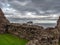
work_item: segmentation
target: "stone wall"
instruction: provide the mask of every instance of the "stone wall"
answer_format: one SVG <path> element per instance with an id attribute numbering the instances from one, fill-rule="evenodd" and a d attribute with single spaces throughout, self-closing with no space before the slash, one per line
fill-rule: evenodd
<path id="1" fill-rule="evenodd" d="M 51 30 L 46 29 L 46 30 L 41 31 L 39 38 L 34 40 L 29 41 L 26 45 L 58 45 L 59 39 L 58 41 L 59 37 L 59 33 L 57 29 L 53 28 L 48 28 Z"/>
<path id="2" fill-rule="evenodd" d="M 8 32 L 16 35 L 17 35 L 22 38 L 24 38 L 30 40 L 37 39 L 38 35 L 39 37 L 40 35 L 41 30 L 44 30 L 44 28 L 40 26 L 34 25 L 22 24 L 16 24 L 12 23 L 9 25 Z"/>

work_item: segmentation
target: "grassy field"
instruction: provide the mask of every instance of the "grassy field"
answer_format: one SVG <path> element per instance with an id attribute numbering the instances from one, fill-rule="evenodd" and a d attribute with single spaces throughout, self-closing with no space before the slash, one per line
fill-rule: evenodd
<path id="1" fill-rule="evenodd" d="M 25 45 L 28 41 L 24 39 L 19 38 L 10 34 L 0 34 L 0 45 Z"/>

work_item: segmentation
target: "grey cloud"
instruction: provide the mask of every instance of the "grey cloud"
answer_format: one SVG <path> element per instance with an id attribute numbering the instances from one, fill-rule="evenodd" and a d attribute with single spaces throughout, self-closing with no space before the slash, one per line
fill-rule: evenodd
<path id="1" fill-rule="evenodd" d="M 55 8 L 59 8 L 60 7 L 59 3 L 60 5 L 60 0 L 50 0 L 52 1 L 46 0 L 34 0 L 36 1 L 33 0 L 33 2 L 37 7 L 41 7 L 43 11 L 44 10 L 53 10 L 51 9 L 55 10 Z"/>
<path id="2" fill-rule="evenodd" d="M 4 2 L 5 3 L 5 1 L 7 1 L 11 6 L 13 8 L 21 12 L 28 11 L 34 12 L 32 11 L 35 10 L 34 13 L 35 11 L 38 15 L 39 14 L 39 10 L 42 11 L 44 11 L 45 13 L 44 14 L 59 13 L 60 11 L 60 0 L 7 0 L 4 1 L 4 0 L 0 0 L 0 2 Z M 45 12 L 48 11 L 49 10 L 55 10 L 54 12 Z M 22 6 L 23 2 L 24 4 L 26 1 L 27 4 L 23 6 Z M 21 3 L 22 3 L 22 4 L 18 4 Z M 15 1 L 16 1 L 16 2 L 15 3 Z"/>
<path id="3" fill-rule="evenodd" d="M 14 3 L 14 1 L 10 1 L 12 2 L 10 3 L 12 7 L 16 9 L 21 12 L 22 10 L 22 12 L 25 11 L 29 11 L 33 12 L 34 9 L 37 14 L 39 14 L 38 9 L 39 10 L 42 11 L 40 10 L 44 11 L 46 13 L 45 14 L 58 13 L 60 12 L 60 0 L 50 0 L 52 1 L 46 0 L 29 0 L 31 2 L 29 3 L 28 4 L 24 6 Z M 26 2 L 26 1 L 26 0 L 15 0 L 21 2 Z M 56 10 L 53 12 L 46 12 L 47 11 L 49 10 Z M 28 2 L 28 0 L 27 0 L 27 1 Z M 37 12 L 38 12 L 38 13 L 37 13 Z"/>

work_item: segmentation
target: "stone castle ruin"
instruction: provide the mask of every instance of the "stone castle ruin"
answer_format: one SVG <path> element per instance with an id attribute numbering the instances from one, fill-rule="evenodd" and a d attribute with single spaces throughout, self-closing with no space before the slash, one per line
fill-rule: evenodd
<path id="1" fill-rule="evenodd" d="M 6 25 L 10 22 L 5 18 L 4 14 L 0 8 L 0 33 L 5 33 L 5 29 Z"/>
<path id="2" fill-rule="evenodd" d="M 10 33 L 19 37 L 22 38 L 29 40 L 29 42 L 25 45 L 60 45 L 58 44 L 60 37 L 59 39 L 60 35 L 60 17 L 57 22 L 57 26 L 54 28 L 48 28 L 44 29 L 44 27 L 36 25 L 30 25 L 26 23 L 27 24 L 21 24 L 15 23 L 11 23 L 5 18 L 4 14 L 0 8 L 0 33 Z"/>

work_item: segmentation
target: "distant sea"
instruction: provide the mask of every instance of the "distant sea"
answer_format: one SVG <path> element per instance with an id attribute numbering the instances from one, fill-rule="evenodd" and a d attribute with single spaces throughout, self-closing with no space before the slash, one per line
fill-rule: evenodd
<path id="1" fill-rule="evenodd" d="M 54 27 L 58 24 L 54 23 L 36 23 L 35 25 L 43 26 L 45 28 L 50 27 Z"/>

